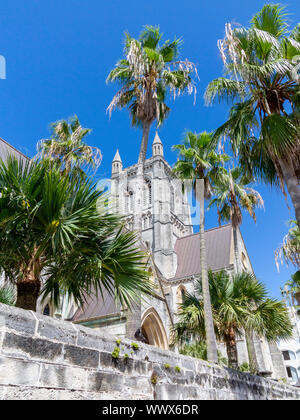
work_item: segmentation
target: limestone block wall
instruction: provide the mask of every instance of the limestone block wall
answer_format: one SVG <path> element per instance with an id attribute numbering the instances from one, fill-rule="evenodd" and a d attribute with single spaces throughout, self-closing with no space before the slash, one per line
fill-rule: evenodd
<path id="1" fill-rule="evenodd" d="M 118 399 L 130 400 L 143 399 L 211 399 L 300 399 L 300 389 L 273 381 L 211 365 L 206 362 L 159 349 L 139 343 L 139 348 L 134 351 L 129 340 L 123 340 L 119 346 L 120 352 L 118 359 L 113 360 L 112 353 L 117 344 L 116 338 L 100 331 L 47 317 L 30 311 L 26 311 L 0 304 L 0 399 L 93 399 L 97 400 Z"/>

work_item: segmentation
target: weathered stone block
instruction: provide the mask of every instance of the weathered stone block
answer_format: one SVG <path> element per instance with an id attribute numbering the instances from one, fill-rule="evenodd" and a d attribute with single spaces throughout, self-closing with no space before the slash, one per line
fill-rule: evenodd
<path id="1" fill-rule="evenodd" d="M 146 393 L 150 393 L 152 389 L 152 384 L 151 386 L 150 378 L 144 377 L 139 377 L 137 376 L 133 377 L 129 377 L 125 376 L 124 382 L 124 386 L 130 389 L 134 392 L 140 391 L 142 390 Z"/>
<path id="2" fill-rule="evenodd" d="M 100 352 L 100 367 L 102 368 L 111 369 L 115 368 L 118 361 L 114 361 L 112 357 L 112 354 L 107 352 Z"/>
<path id="3" fill-rule="evenodd" d="M 85 390 L 87 386 L 87 381 L 88 373 L 85 369 L 68 366 L 57 365 L 43 364 L 41 367 L 41 372 L 39 382 L 39 386 L 51 388 L 57 388 L 73 390 Z"/>
<path id="4" fill-rule="evenodd" d="M 97 368 L 99 364 L 99 352 L 95 350 L 69 345 L 64 345 L 64 361 L 70 364 L 74 364 L 75 365 L 84 367 Z"/>
<path id="5" fill-rule="evenodd" d="M 81 347 L 85 347 L 97 350 L 108 351 L 113 351 L 115 344 L 115 338 L 111 337 L 107 334 L 98 329 L 93 329 L 73 324 L 78 331 L 78 336 L 77 345 Z"/>
<path id="6" fill-rule="evenodd" d="M 31 361 L 27 361 L 9 358 L 4 357 L 0 357 L 0 384 L 17 385 L 37 385 L 38 381 L 40 365 L 39 364 Z"/>
<path id="7" fill-rule="evenodd" d="M 33 336 L 35 332 L 36 324 L 36 320 L 30 311 L 25 311 L 25 310 L 14 307 L 8 305 L 0 304 L 0 330 L 11 330 L 19 332 L 25 335 Z"/>
<path id="8" fill-rule="evenodd" d="M 195 376 L 195 383 L 196 383 L 203 388 L 211 388 L 211 383 L 210 385 L 211 379 L 211 378 L 209 374 L 205 373 L 197 373 Z"/>
<path id="9" fill-rule="evenodd" d="M 116 391 L 117 392 L 121 392 L 124 390 L 125 376 L 119 374 L 107 372 L 103 372 L 102 382 L 101 387 L 101 391 L 106 392 L 112 392 Z"/>
<path id="10" fill-rule="evenodd" d="M 103 378 L 103 374 L 104 373 L 100 372 L 93 371 L 88 373 L 87 384 L 87 391 L 98 392 L 102 391 L 101 390 Z"/>
<path id="11" fill-rule="evenodd" d="M 37 360 L 49 360 L 53 362 L 61 361 L 62 357 L 62 344 L 53 342 L 46 340 L 24 336 L 19 335 L 12 333 L 6 332 L 3 341 L 2 349 L 2 353 L 6 355 L 17 356 L 22 356 L 27 358 L 31 358 Z"/>
<path id="12" fill-rule="evenodd" d="M 154 399 L 157 400 L 178 400 L 179 398 L 178 385 L 172 384 L 159 383 L 155 385 L 154 394 Z"/>
<path id="13" fill-rule="evenodd" d="M 37 332 L 38 336 L 43 337 L 63 343 L 68 344 L 76 344 L 77 332 L 74 328 L 71 323 L 60 321 L 62 320 L 57 320 L 50 317 L 44 316 L 39 314 L 35 314 L 39 320 Z"/>

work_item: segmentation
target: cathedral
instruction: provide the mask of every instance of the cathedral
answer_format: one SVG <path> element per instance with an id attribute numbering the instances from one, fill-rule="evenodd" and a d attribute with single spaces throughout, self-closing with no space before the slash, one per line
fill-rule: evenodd
<path id="1" fill-rule="evenodd" d="M 127 229 L 139 232 L 140 238 L 140 245 L 148 257 L 149 272 L 155 286 L 151 296 L 142 296 L 141 303 L 135 305 L 133 310 L 122 307 L 105 290 L 102 297 L 90 296 L 83 307 L 77 308 L 66 296 L 59 309 L 54 310 L 50 302 L 39 301 L 38 312 L 64 319 L 93 328 L 101 329 L 121 338 L 126 337 L 135 341 L 140 338 L 147 343 L 163 349 L 177 351 L 172 339 L 172 330 L 178 309 L 186 293 L 194 293 L 196 283 L 200 276 L 200 239 L 198 233 L 193 233 L 193 217 L 198 224 L 199 217 L 191 209 L 190 201 L 187 194 L 182 188 L 181 182 L 172 175 L 172 169 L 165 159 L 163 145 L 157 133 L 152 144 L 152 156 L 145 161 L 144 169 L 138 164 L 123 169 L 122 159 L 118 151 L 113 159 L 110 194 L 111 211 L 123 215 Z M 234 273 L 238 270 L 235 264 L 232 226 L 230 224 L 207 230 L 205 236 L 207 255 L 207 266 L 214 272 L 225 270 L 230 273 Z M 277 379 L 287 377 L 282 356 L 276 344 L 270 343 L 264 338 L 255 337 L 254 343 L 257 359 L 261 373 L 268 374 Z M 238 237 L 239 249 L 243 270 L 254 272 L 240 231 Z M 28 159 L 4 141 L 0 140 L 0 157 L 5 160 L 9 153 L 24 159 Z M 239 365 L 249 360 L 244 337 L 239 337 L 237 344 Z M 226 348 L 221 342 L 218 348 L 226 358 Z"/>
<path id="2" fill-rule="evenodd" d="M 140 335 L 149 344 L 164 349 L 176 350 L 172 342 L 172 328 L 176 320 L 176 315 L 185 293 L 194 293 L 196 282 L 200 277 L 200 239 L 198 233 L 193 233 L 192 213 L 187 194 L 182 188 L 181 182 L 172 175 L 172 169 L 165 159 L 163 145 L 157 132 L 152 145 L 152 157 L 146 160 L 144 170 L 138 164 L 125 168 L 118 150 L 112 162 L 111 189 L 111 210 L 124 216 L 126 221 L 126 228 L 140 232 L 141 247 L 149 254 L 149 271 L 156 286 L 152 296 L 143 296 L 141 304 L 135 306 L 133 311 L 121 307 L 107 294 L 102 298 L 90 297 L 86 305 L 75 312 L 72 321 L 94 328 L 101 328 L 114 335 L 136 339 Z M 207 266 L 214 272 L 225 270 L 230 273 L 235 273 L 237 268 L 235 263 L 232 226 L 229 224 L 205 231 L 205 237 L 207 252 Z M 261 372 L 268 373 L 276 378 L 286 377 L 281 355 L 276 344 L 268 343 L 266 339 L 257 337 L 254 343 L 257 359 Z M 253 273 L 253 268 L 242 236 L 239 230 L 238 239 L 243 269 Z M 248 355 L 245 340 L 242 336 L 237 342 L 239 363 L 248 362 Z M 221 342 L 218 349 L 226 356 L 225 346 Z"/>

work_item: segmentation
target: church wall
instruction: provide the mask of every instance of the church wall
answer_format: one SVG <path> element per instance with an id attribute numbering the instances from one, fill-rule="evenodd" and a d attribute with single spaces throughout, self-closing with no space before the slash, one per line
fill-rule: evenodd
<path id="1" fill-rule="evenodd" d="M 126 335 L 126 323 L 125 322 L 121 323 L 116 323 L 103 326 L 99 325 L 93 329 L 98 330 L 104 333 L 109 333 L 107 334 L 114 335 L 120 337 L 125 337 Z"/>
<path id="2" fill-rule="evenodd" d="M 182 286 L 184 287 L 187 293 L 192 294 L 194 293 L 194 285 L 193 281 L 187 281 L 174 285 L 171 286 L 172 302 L 172 311 L 174 314 L 174 319 L 176 323 L 176 315 L 178 311 L 179 307 L 178 294 L 179 291 Z"/>
<path id="3" fill-rule="evenodd" d="M 116 360 L 112 358 L 112 353 L 117 344 L 116 338 L 105 332 L 54 319 L 32 312 L 0 304 L 0 399 L 5 400 L 13 399 L 26 400 L 37 399 L 52 400 L 56 399 L 85 400 L 127 400 L 148 399 L 163 400 L 200 399 L 217 400 L 228 399 L 235 400 L 242 399 L 255 400 L 300 400 L 300 389 L 268 379 L 220 367 L 204 361 L 139 343 L 139 348 L 134 352 L 131 346 L 131 341 L 123 339 L 120 345 L 120 357 Z M 130 357 L 123 359 L 126 352 Z M 175 371 L 175 366 L 180 368 L 179 372 Z M 169 364 L 171 368 L 166 368 L 164 364 Z"/>
<path id="4" fill-rule="evenodd" d="M 160 300 L 154 297 L 146 296 L 145 297 L 142 301 L 142 309 L 141 314 L 143 318 L 143 313 L 149 308 L 153 307 L 158 314 L 163 324 L 168 338 L 170 337 L 170 322 L 166 307 L 166 306 L 163 301 Z"/>

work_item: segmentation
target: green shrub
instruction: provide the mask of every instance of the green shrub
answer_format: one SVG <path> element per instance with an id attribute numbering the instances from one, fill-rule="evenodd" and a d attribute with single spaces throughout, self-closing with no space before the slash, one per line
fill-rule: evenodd
<path id="1" fill-rule="evenodd" d="M 118 359 L 119 357 L 120 352 L 120 348 L 119 347 L 115 347 L 112 353 L 112 358 L 114 359 Z"/>
<path id="2" fill-rule="evenodd" d="M 238 368 L 239 371 L 244 372 L 250 372 L 249 364 L 247 362 L 243 362 Z"/>
<path id="3" fill-rule="evenodd" d="M 203 360 L 207 361 L 207 352 L 206 343 L 201 341 L 191 344 L 186 344 L 178 351 L 182 354 L 186 355 Z M 228 362 L 226 358 L 222 356 L 222 355 L 218 350 L 218 360 L 220 364 L 221 365 L 223 365 L 227 366 Z"/>
<path id="4" fill-rule="evenodd" d="M 134 350 L 138 350 L 139 349 L 139 345 L 137 343 L 133 342 L 132 341 L 131 346 Z"/>
<path id="5" fill-rule="evenodd" d="M 154 371 L 151 376 L 151 382 L 153 385 L 157 384 L 158 378 L 158 376 Z"/>

